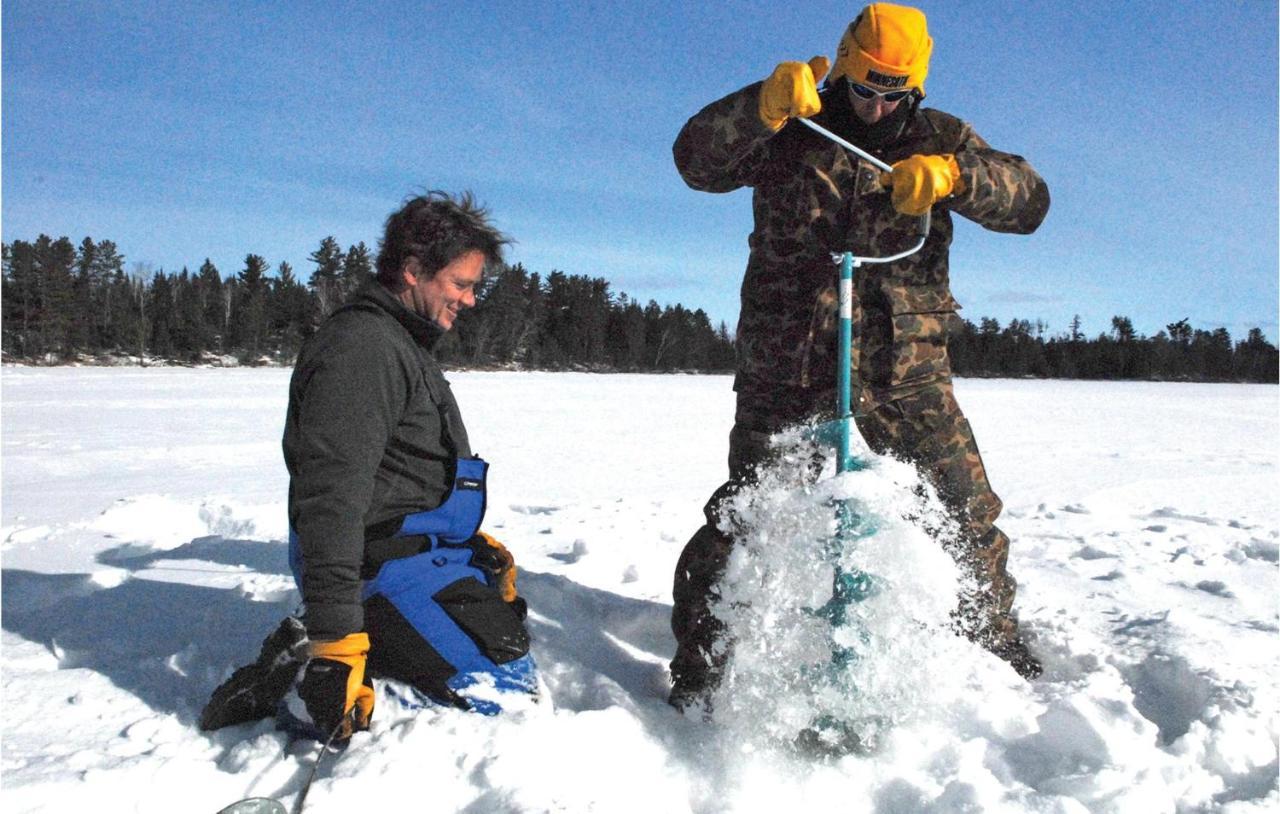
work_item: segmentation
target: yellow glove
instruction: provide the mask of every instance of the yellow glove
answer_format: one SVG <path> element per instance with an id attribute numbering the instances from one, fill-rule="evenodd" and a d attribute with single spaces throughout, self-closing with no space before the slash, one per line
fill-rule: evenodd
<path id="1" fill-rule="evenodd" d="M 829 70 L 830 62 L 826 56 L 815 56 L 807 63 L 792 61 L 780 63 L 762 85 L 759 98 L 758 113 L 762 121 L 773 130 L 779 130 L 790 117 L 808 118 L 822 110 L 816 84 Z"/>
<path id="2" fill-rule="evenodd" d="M 494 586 L 500 593 L 504 601 L 509 603 L 515 601 L 517 597 L 516 581 L 517 571 L 513 557 L 507 548 L 495 538 L 484 532 L 479 532 L 476 536 L 489 548 L 484 551 L 483 563 L 482 567 L 494 575 Z"/>
<path id="3" fill-rule="evenodd" d="M 366 679 L 365 672 L 370 642 L 367 633 L 358 632 L 336 641 L 311 641 L 309 648 L 310 658 L 298 689 L 307 711 L 318 730 L 326 735 L 338 726 L 339 718 L 343 724 L 336 740 L 346 740 L 353 732 L 367 729 L 373 713 L 374 694 L 371 682 Z"/>
<path id="4" fill-rule="evenodd" d="M 917 154 L 892 164 L 892 173 L 883 173 L 880 178 L 881 186 L 892 187 L 892 201 L 894 208 L 905 215 L 920 216 L 930 209 L 934 203 L 963 190 L 958 164 L 952 154 L 932 155 Z"/>

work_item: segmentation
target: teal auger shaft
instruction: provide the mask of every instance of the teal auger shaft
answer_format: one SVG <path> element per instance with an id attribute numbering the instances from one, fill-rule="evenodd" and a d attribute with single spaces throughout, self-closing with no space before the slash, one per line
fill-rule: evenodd
<path id="1" fill-rule="evenodd" d="M 842 257 L 840 266 L 838 298 L 839 310 L 839 331 L 837 361 L 837 418 L 839 425 L 837 471 L 842 473 L 855 468 L 851 450 L 852 394 L 851 346 L 852 342 L 852 279 L 854 262 L 851 253 L 845 252 Z"/>

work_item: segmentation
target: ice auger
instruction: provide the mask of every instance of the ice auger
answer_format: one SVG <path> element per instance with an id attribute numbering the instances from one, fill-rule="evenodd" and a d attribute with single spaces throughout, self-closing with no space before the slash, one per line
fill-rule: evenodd
<path id="1" fill-rule="evenodd" d="M 852 323 L 853 273 L 861 265 L 894 262 L 917 252 L 925 244 L 931 225 L 931 213 L 927 211 L 918 219 L 915 244 L 903 252 L 881 257 L 856 256 L 847 251 L 839 256 L 836 417 L 818 426 L 813 433 L 819 444 L 835 448 L 838 474 L 862 470 L 869 466 L 868 459 L 852 451 L 853 416 Z M 831 600 L 815 611 L 829 620 L 834 629 L 847 625 L 852 607 L 872 595 L 877 587 L 872 575 L 856 570 L 847 570 L 841 564 L 841 554 L 858 539 L 875 533 L 875 518 L 861 516 L 848 499 L 836 502 L 837 523 L 835 536 L 829 541 L 827 553 L 835 568 Z M 796 745 L 807 751 L 836 754 L 860 751 L 865 746 L 852 724 L 823 714 L 800 735 Z M 885 172 L 892 172 L 891 166 L 811 120 L 799 117 L 798 121 Z M 854 650 L 833 640 L 830 668 L 834 674 L 841 675 L 857 656 Z"/>

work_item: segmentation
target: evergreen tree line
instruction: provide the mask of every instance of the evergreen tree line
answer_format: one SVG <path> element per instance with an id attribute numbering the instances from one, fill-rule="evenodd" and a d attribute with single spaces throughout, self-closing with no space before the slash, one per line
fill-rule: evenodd
<path id="1" fill-rule="evenodd" d="M 982 318 L 977 325 L 963 319 L 950 331 L 948 345 L 955 374 L 961 376 L 1162 380 L 1214 382 L 1230 381 L 1276 383 L 1280 375 L 1280 353 L 1257 328 L 1250 329 L 1245 340 L 1235 343 L 1225 327 L 1209 331 L 1192 328 L 1186 318 L 1170 324 L 1151 337 L 1137 335 L 1128 316 L 1112 317 L 1112 330 L 1090 339 L 1083 335 L 1078 314 L 1064 335 L 1047 336 L 1045 323 L 1014 319 L 1002 328 L 995 319 Z"/>
<path id="2" fill-rule="evenodd" d="M 315 327 L 373 275 L 373 255 L 362 241 L 344 251 L 333 237 L 326 237 L 308 258 L 314 269 L 304 284 L 287 261 L 277 264 L 274 275 L 261 255 L 247 254 L 242 269 L 226 279 L 208 258 L 194 274 L 186 268 L 175 274 L 135 264 L 129 272 L 115 242 L 86 238 L 77 246 L 68 239 L 41 235 L 33 242 L 17 240 L 3 245 L 2 337 L 4 357 L 53 363 L 113 355 L 192 362 L 231 355 L 246 363 L 290 363 Z M 476 296 L 476 308 L 464 311 L 436 351 L 443 362 L 456 366 L 516 366 L 525 368 L 648 371 L 729 371 L 733 365 L 733 347 L 726 325 L 713 328 L 705 311 L 612 295 L 607 280 L 553 271 L 544 278 L 516 263 L 486 276 Z"/>
<path id="3" fill-rule="evenodd" d="M 124 257 L 112 241 L 53 239 L 43 234 L 33 242 L 17 240 L 3 245 L 2 340 L 5 357 L 54 363 L 87 356 L 124 355 L 195 362 L 213 356 L 233 356 L 243 362 L 290 363 L 319 322 L 373 276 L 373 255 L 363 241 L 344 250 L 333 237 L 325 237 L 308 259 L 314 268 L 304 284 L 287 261 L 277 264 L 274 276 L 262 255 L 246 254 L 242 268 L 227 279 L 207 258 L 196 272 L 167 273 L 138 264 L 126 273 Z M 639 371 L 727 371 L 733 368 L 732 340 L 724 322 L 714 329 L 705 311 L 612 295 L 607 280 L 553 271 L 544 278 L 515 263 L 485 276 L 474 309 L 464 311 L 436 351 L 443 362 L 455 366 L 510 366 L 531 369 L 579 369 Z M 1004 327 L 989 317 L 974 323 L 956 318 L 948 339 L 954 373 L 961 376 L 1277 382 L 1280 356 L 1257 327 L 1236 343 L 1226 329 L 1194 330 L 1184 318 L 1151 337 L 1137 335 L 1129 318 L 1116 315 L 1110 332 L 1085 338 L 1077 315 L 1066 334 L 1049 336 L 1045 323 L 1014 319 Z"/>

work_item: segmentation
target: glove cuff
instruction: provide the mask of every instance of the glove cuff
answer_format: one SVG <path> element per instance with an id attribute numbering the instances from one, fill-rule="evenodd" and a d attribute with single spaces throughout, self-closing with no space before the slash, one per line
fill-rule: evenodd
<path id="1" fill-rule="evenodd" d="M 310 641 L 309 656 L 313 658 L 325 658 L 350 664 L 354 660 L 362 660 L 367 657 L 370 647 L 370 642 L 367 632 L 357 632 L 346 636 L 336 641 Z"/>
<path id="2" fill-rule="evenodd" d="M 952 180 L 952 188 L 949 196 L 961 194 L 967 190 L 967 186 L 964 182 L 959 166 L 954 154 L 943 154 L 942 156 L 947 162 L 947 167 Z"/>
<path id="3" fill-rule="evenodd" d="M 308 713 L 322 731 L 336 727 L 336 720 L 329 717 L 335 709 L 343 716 L 342 740 L 349 737 L 352 732 L 367 728 L 372 716 L 375 698 L 371 684 L 365 674 L 370 642 L 367 632 L 356 632 L 336 641 L 314 641 L 310 643 L 309 654 L 311 659 L 303 673 L 303 686 L 300 691 L 305 699 Z M 333 665 L 317 666 L 320 660 L 337 663 Z"/>
<path id="4" fill-rule="evenodd" d="M 784 114 L 779 117 L 774 116 L 773 106 L 769 104 L 768 79 L 761 87 L 757 111 L 759 119 L 772 131 L 777 132 L 785 125 L 788 117 Z"/>

